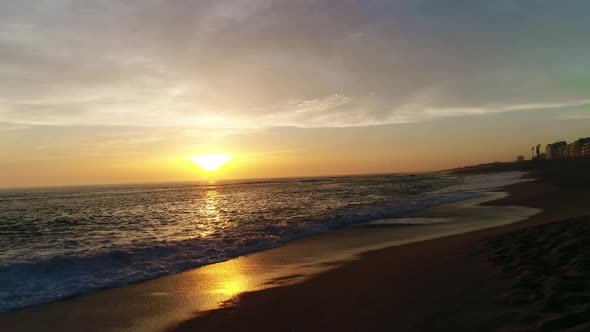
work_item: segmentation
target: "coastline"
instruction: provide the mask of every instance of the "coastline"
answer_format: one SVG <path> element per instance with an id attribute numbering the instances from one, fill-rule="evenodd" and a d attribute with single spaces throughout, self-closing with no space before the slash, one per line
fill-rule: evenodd
<path id="1" fill-rule="evenodd" d="M 552 226 L 573 218 L 590 215 L 590 190 L 557 186 L 547 181 L 511 185 L 504 188 L 511 195 L 485 204 L 489 206 L 518 205 L 542 208 L 542 212 L 517 223 L 369 252 L 362 255 L 362 259 L 351 262 L 302 283 L 242 295 L 234 302 L 238 305 L 211 311 L 175 326 L 174 331 L 209 330 L 275 330 L 288 325 L 294 330 L 382 330 L 394 327 L 400 331 L 440 330 L 442 325 L 447 330 L 513 330 L 515 326 L 524 325 L 523 330 L 529 329 L 552 317 L 537 316 L 530 318 L 525 310 L 521 318 L 510 315 L 506 318 L 506 302 L 510 303 L 514 288 L 513 281 L 503 277 L 493 262 L 494 251 L 489 248 L 489 242 L 546 225 Z M 499 302 L 498 296 L 508 297 Z"/>
<path id="2" fill-rule="evenodd" d="M 367 245 L 378 233 L 386 237 L 389 226 L 369 227 L 339 231 L 294 241 L 284 246 L 173 275 L 123 287 L 104 290 L 36 307 L 22 309 L 0 315 L 0 325 L 11 331 L 49 330 L 74 331 L 84 326 L 85 330 L 228 330 L 232 329 L 273 330 L 291 326 L 296 330 L 329 330 L 380 329 L 395 326 L 402 330 L 430 330 L 441 324 L 456 329 L 485 329 L 494 324 L 493 317 L 481 312 L 496 312 L 492 299 L 506 284 L 495 276 L 494 268 L 482 257 L 487 239 L 520 229 L 590 213 L 590 207 L 584 206 L 590 196 L 589 192 L 554 186 L 545 180 L 511 185 L 501 189 L 510 193 L 508 197 L 489 196 L 481 206 L 497 212 L 504 207 L 517 205 L 533 208 L 544 208 L 542 212 L 517 223 L 433 239 L 424 239 L 408 244 L 385 242 L 373 247 Z M 467 201 L 440 206 L 405 215 L 413 218 L 440 216 Z M 461 318 L 453 316 L 451 309 L 464 312 Z M 336 243 L 337 247 L 327 248 L 325 243 Z M 324 241 L 330 236 L 335 241 Z M 354 249 L 342 250 L 350 245 Z M 396 232 L 404 227 L 395 227 Z"/>
<path id="3" fill-rule="evenodd" d="M 34 330 L 40 325 L 52 330 L 75 330 L 82 320 L 96 322 L 90 329 L 97 330 L 112 329 L 135 330 L 162 330 L 179 322 L 189 320 L 195 313 L 216 309 L 220 304 L 233 299 L 240 294 L 305 281 L 329 270 L 360 258 L 362 253 L 392 246 L 435 238 L 469 230 L 457 230 L 444 225 L 435 227 L 439 233 L 410 240 L 407 232 L 421 229 L 412 227 L 378 227 L 356 227 L 293 241 L 285 246 L 198 268 L 181 273 L 144 282 L 96 292 L 35 307 L 21 309 L 0 315 L 0 324 L 16 331 Z M 497 193 L 489 193 L 481 197 L 443 205 L 436 210 L 455 211 L 503 196 Z M 525 214 L 535 213 L 525 209 L 509 211 L 487 208 L 497 214 L 496 222 L 510 215 L 517 219 L 523 219 Z M 408 217 L 421 217 L 417 215 L 407 214 Z M 478 208 L 476 214 L 485 209 Z"/>
<path id="4" fill-rule="evenodd" d="M 519 181 L 521 172 L 502 175 L 458 177 L 442 173 L 399 175 L 373 175 L 354 177 L 302 179 L 281 183 L 271 181 L 263 185 L 247 183 L 199 188 L 188 186 L 169 186 L 105 188 L 93 187 L 61 191 L 9 193 L 0 198 L 7 208 L 0 213 L 7 222 L 0 228 L 9 234 L 17 229 L 16 237 L 8 242 L 5 251 L 1 253 L 0 279 L 9 287 L 0 291 L 0 312 L 41 305 L 113 287 L 118 287 L 174 274 L 280 246 L 297 239 L 318 235 L 351 226 L 468 198 L 501 185 Z M 46 200 L 66 206 L 69 214 L 57 210 L 43 211 Z M 32 246 L 28 235 L 37 233 L 38 238 Z M 130 205 L 142 208 L 121 209 L 121 205 Z M 128 197 L 119 203 L 121 195 Z"/>

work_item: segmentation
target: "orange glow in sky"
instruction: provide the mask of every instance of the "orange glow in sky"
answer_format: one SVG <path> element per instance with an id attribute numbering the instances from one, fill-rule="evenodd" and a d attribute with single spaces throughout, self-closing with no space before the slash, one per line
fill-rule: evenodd
<path id="1" fill-rule="evenodd" d="M 457 8 L 440 4 L 437 0 L 409 1 L 333 1 L 339 5 L 327 5 L 322 1 L 261 0 L 257 1 L 104 1 L 82 6 L 76 1 L 0 1 L 0 44 L 3 52 L 0 67 L 0 188 L 179 181 L 207 181 L 260 178 L 433 171 L 480 163 L 515 160 L 518 155 L 530 156 L 530 147 L 565 140 L 569 142 L 590 135 L 590 43 L 586 43 L 590 22 L 583 13 L 590 12 L 590 1 L 568 6 L 549 1 L 543 5 L 506 5 L 501 1 L 470 1 Z"/>

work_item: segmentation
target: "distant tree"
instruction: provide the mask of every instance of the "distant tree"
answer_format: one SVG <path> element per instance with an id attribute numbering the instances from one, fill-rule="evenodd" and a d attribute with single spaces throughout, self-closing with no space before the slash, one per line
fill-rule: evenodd
<path id="1" fill-rule="evenodd" d="M 536 147 L 536 156 L 539 157 L 540 153 L 540 149 L 541 145 L 539 143 Z"/>

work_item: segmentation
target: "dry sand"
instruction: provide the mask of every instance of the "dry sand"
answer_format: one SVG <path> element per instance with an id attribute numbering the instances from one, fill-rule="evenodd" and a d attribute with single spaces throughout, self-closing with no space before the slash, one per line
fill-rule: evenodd
<path id="1" fill-rule="evenodd" d="M 579 331 L 590 331 L 590 217 L 586 216 L 549 224 L 533 227 L 494 238 L 488 241 L 486 256 L 500 271 L 500 277 L 509 281 L 510 287 L 505 288 L 495 298 L 499 310 L 495 313 L 496 325 L 506 330 L 539 331 L 561 331 L 567 329 Z"/>

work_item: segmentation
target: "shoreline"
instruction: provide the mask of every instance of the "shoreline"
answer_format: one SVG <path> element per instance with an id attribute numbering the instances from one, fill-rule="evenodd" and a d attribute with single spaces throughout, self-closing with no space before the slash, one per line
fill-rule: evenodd
<path id="1" fill-rule="evenodd" d="M 209 330 L 231 330 L 239 327 L 243 330 L 274 330 L 288 325 L 295 330 L 381 330 L 393 327 L 399 330 L 436 330 L 443 326 L 448 330 L 501 330 L 506 320 L 501 318 L 501 312 L 505 311 L 505 303 L 498 303 L 498 294 L 512 294 L 511 282 L 501 277 L 495 265 L 490 262 L 489 241 L 545 225 L 555 225 L 573 218 L 590 215 L 590 190 L 559 186 L 543 180 L 508 186 L 504 188 L 511 195 L 485 204 L 485 206 L 499 206 L 509 204 L 543 208 L 542 212 L 522 221 L 507 225 L 456 235 L 377 250 L 363 254 L 361 259 L 343 265 L 304 282 L 293 285 L 244 294 L 234 301 L 234 306 L 213 310 L 177 325 L 172 331 Z M 528 322 L 509 322 L 509 329 L 516 324 L 538 324 L 530 318 Z M 258 311 L 262 307 L 266 308 L 264 314 Z"/>
<path id="2" fill-rule="evenodd" d="M 20 309 L 0 315 L 0 324 L 11 327 L 11 330 L 33 330 L 41 322 L 50 329 L 61 330 L 76 330 L 76 326 L 83 317 L 85 321 L 101 322 L 93 329 L 98 330 L 108 329 L 141 330 L 145 329 L 160 330 L 168 328 L 171 324 L 189 320 L 193 317 L 195 311 L 204 312 L 218 308 L 220 303 L 234 300 L 238 294 L 277 289 L 299 282 L 304 282 L 360 259 L 364 259 L 366 252 L 393 246 L 408 245 L 403 243 L 395 243 L 390 240 L 375 244 L 375 234 L 383 234 L 383 230 L 367 229 L 347 229 L 296 240 L 282 247 L 247 255 L 224 262 L 193 269 L 177 274 L 117 288 L 106 289 L 76 297 L 35 307 Z M 305 262 L 297 262 L 285 265 L 284 261 L 303 254 L 312 257 Z M 219 292 L 197 301 L 187 296 L 187 292 L 198 294 Z M 454 206 L 466 204 L 465 202 L 482 200 L 482 198 L 475 198 L 470 200 L 446 204 L 441 206 Z M 340 246 L 330 248 L 321 243 L 331 238 Z M 365 243 L 359 244 L 359 233 L 366 233 Z M 428 238 L 405 242 L 428 243 Z M 277 270 L 272 273 L 261 272 L 266 268 Z M 498 195 L 492 197 L 487 196 L 484 200 L 497 199 Z M 399 233 L 400 228 L 392 229 L 393 234 Z M 107 307 L 113 302 L 118 303 L 112 308 Z M 222 277 L 210 277 L 221 272 Z M 34 323 L 27 322 L 27 318 L 33 318 Z M 418 214 L 433 207 L 413 213 Z M 202 284 L 195 288 L 194 283 Z M 97 313 L 96 308 L 103 310 Z M 236 273 L 241 277 L 235 278 Z"/>
<path id="3" fill-rule="evenodd" d="M 113 206 L 115 212 L 104 215 L 91 203 L 87 208 L 92 211 L 78 222 L 72 218 L 49 214 L 47 218 L 40 217 L 44 212 L 37 211 L 39 220 L 57 220 L 42 232 L 41 242 L 31 246 L 17 236 L 13 250 L 7 251 L 2 276 L 10 286 L 5 293 L 0 291 L 0 313 L 46 304 L 110 288 L 151 280 L 281 246 L 298 239 L 329 233 L 355 225 L 468 198 L 478 194 L 482 188 L 498 187 L 502 183 L 510 183 L 520 177 L 521 172 L 515 172 L 487 182 L 488 176 L 467 176 L 468 181 L 443 174 L 421 177 L 406 176 L 399 179 L 402 186 L 392 191 L 388 185 L 377 184 L 372 177 L 360 178 L 358 183 L 372 183 L 369 195 L 350 196 L 344 192 L 341 199 L 333 194 L 329 184 L 333 182 L 341 184 L 345 191 L 357 185 L 357 181 L 324 179 L 319 197 L 325 197 L 308 206 L 292 206 L 293 193 L 284 190 L 277 200 L 277 205 L 286 207 L 264 212 L 268 217 L 255 213 L 259 206 L 254 195 L 251 204 L 246 204 L 229 192 L 234 201 L 222 203 L 225 193 L 219 192 L 215 186 L 206 189 L 204 199 L 199 200 L 200 208 L 192 207 L 190 213 L 165 210 L 146 213 L 139 212 L 121 213 Z M 377 183 L 397 182 L 399 175 L 392 175 Z M 68 201 L 76 202 L 77 191 L 67 194 Z M 118 194 L 105 190 L 96 192 L 106 197 Z M 315 181 L 310 185 L 298 183 L 314 193 Z M 232 192 L 257 190 L 248 186 Z M 119 214 L 126 223 L 113 222 Z M 148 221 L 155 217 L 158 221 L 153 227 Z M 100 237 L 112 233 L 112 240 Z M 42 206 L 42 202 L 36 201 L 31 206 Z M 148 188 L 148 192 L 155 190 L 171 188 Z M 139 226 L 147 222 L 147 230 Z M 71 235 L 80 230 L 77 238 Z M 22 212 L 24 221 L 28 212 Z M 80 207 L 71 206 L 72 212 Z M 18 195 L 8 199 L 20 199 Z M 65 232 L 71 226 L 72 232 Z M 37 229 L 34 224 L 29 229 Z"/>
<path id="4" fill-rule="evenodd" d="M 218 255 L 212 255 L 210 259 L 202 255 L 195 255 L 200 259 L 194 259 L 192 264 L 181 258 L 183 266 L 180 270 L 171 264 L 163 268 L 158 268 L 158 264 L 165 263 L 156 257 L 146 257 L 151 264 L 143 267 L 150 270 L 151 275 L 141 274 L 141 269 L 133 276 L 129 278 L 116 278 L 112 273 L 107 276 L 106 280 L 91 284 L 87 287 L 81 288 L 74 278 L 65 278 L 73 281 L 69 287 L 62 287 L 67 283 L 63 280 L 52 280 L 48 283 L 38 283 L 42 287 L 47 286 L 54 289 L 53 293 L 24 288 L 31 295 L 37 294 L 37 298 L 30 296 L 19 303 L 15 300 L 13 304 L 5 295 L 11 295 L 4 292 L 1 313 L 43 305 L 84 295 L 104 289 L 114 288 L 147 281 L 226 261 L 258 252 L 269 250 L 309 237 L 320 236 L 365 224 L 383 218 L 395 218 L 413 211 L 420 211 L 434 206 L 467 200 L 474 196 L 482 196 L 482 188 L 490 188 L 490 184 L 496 189 L 499 183 L 519 181 L 523 172 L 513 172 L 500 176 L 497 180 L 493 175 L 490 183 L 489 176 L 467 176 L 462 184 L 454 184 L 448 187 L 411 197 L 406 202 L 400 201 L 384 209 L 382 204 L 373 205 L 369 208 L 361 209 L 361 214 L 355 214 L 354 208 L 347 213 L 330 217 L 322 217 L 326 222 L 319 224 L 312 223 L 290 234 L 286 232 L 269 241 L 263 239 L 254 241 L 252 245 L 238 246 L 234 248 L 227 248 L 222 245 Z M 94 273 L 103 274 L 98 265 L 101 260 L 107 259 L 107 264 L 118 263 L 126 259 L 127 253 L 123 250 L 123 257 L 119 257 L 117 251 L 112 255 L 108 250 L 97 254 L 83 255 L 73 254 L 71 259 L 67 253 L 57 255 L 51 259 L 59 263 L 68 271 L 76 272 L 75 267 L 70 264 L 71 260 L 80 257 L 84 260 L 79 265 L 98 267 L 83 270 L 89 277 Z M 37 267 L 24 260 L 25 267 L 16 269 L 12 274 L 25 273 L 32 269 L 31 279 L 35 276 L 41 280 L 46 276 L 42 273 L 36 274 L 35 269 L 42 271 L 51 267 Z M 189 240 L 186 248 L 182 248 L 188 256 L 192 256 L 189 250 L 191 243 Z M 84 274 L 79 273 L 80 279 L 84 280 Z M 130 257 L 131 262 L 140 260 Z M 14 278 L 13 282 L 18 284 L 19 280 Z M 26 285 L 29 280 L 22 280 Z M 444 178 L 444 172 L 439 178 Z M 102 257 L 99 259 L 91 259 L 96 257 Z"/>

